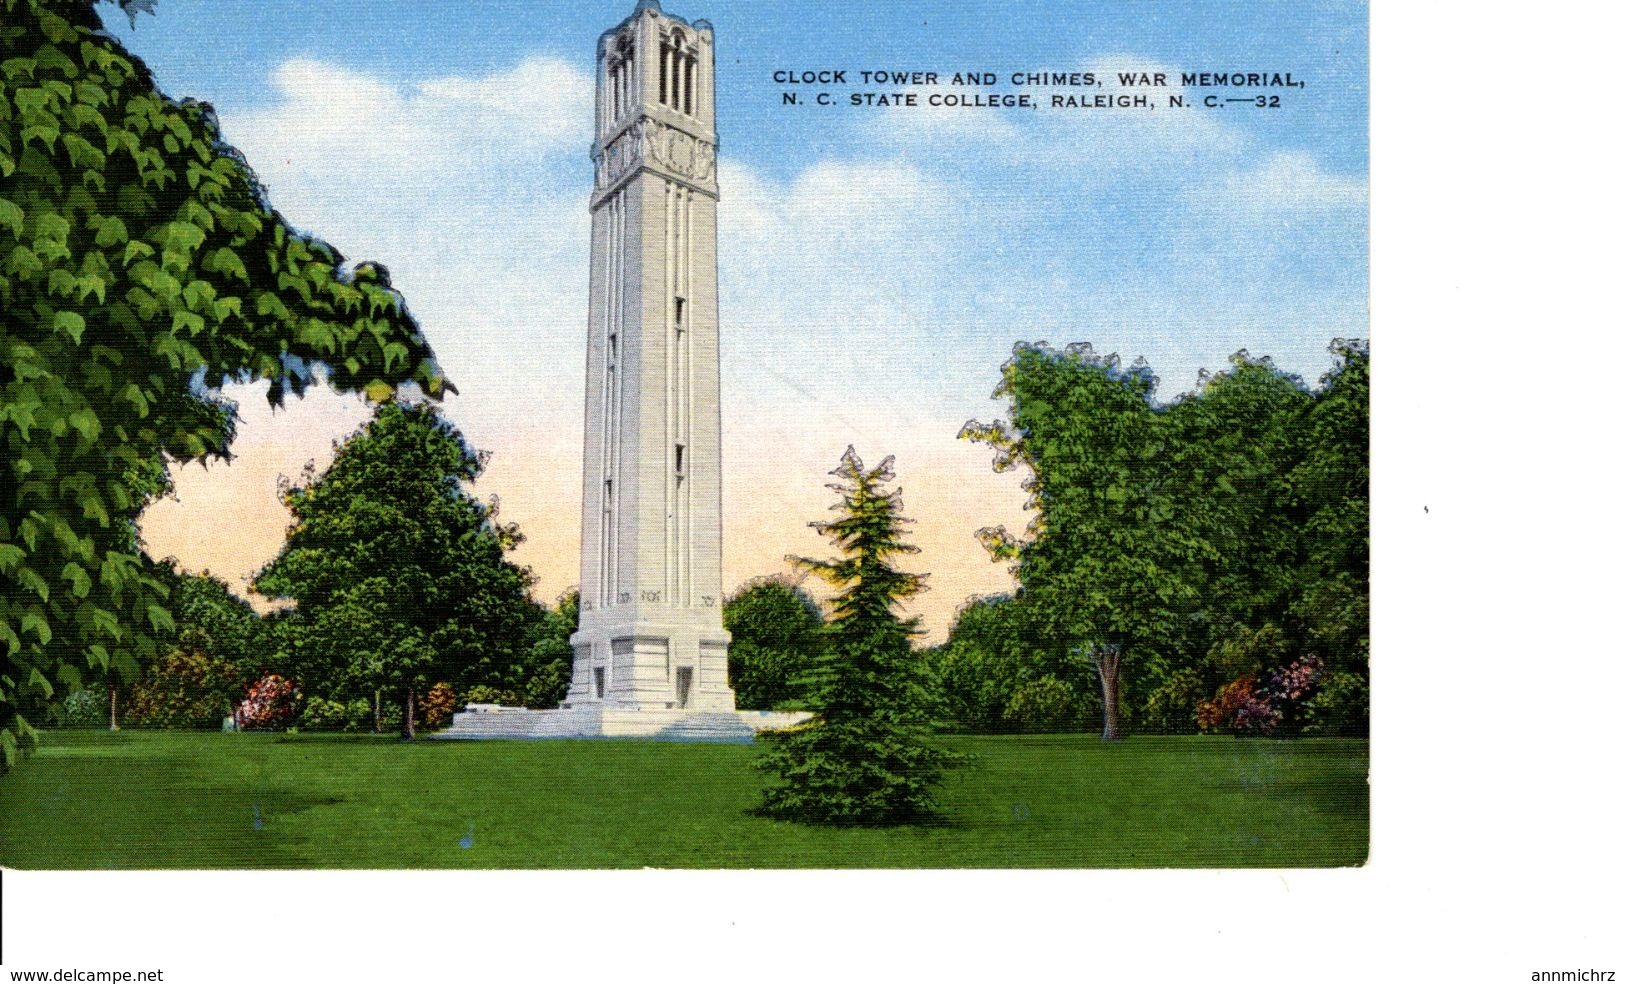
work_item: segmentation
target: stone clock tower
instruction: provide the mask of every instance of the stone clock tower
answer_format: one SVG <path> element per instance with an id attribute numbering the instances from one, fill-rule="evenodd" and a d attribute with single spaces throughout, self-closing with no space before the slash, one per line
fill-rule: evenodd
<path id="1" fill-rule="evenodd" d="M 559 709 L 530 709 L 471 704 L 440 737 L 455 739 L 633 737 L 696 741 L 747 741 L 760 729 L 790 727 L 810 717 L 804 712 L 737 711 L 727 675 L 728 634 L 722 624 L 720 441 L 717 273 L 717 199 L 712 26 L 704 20 L 691 23 L 664 13 L 658 0 L 640 0 L 631 16 L 598 39 L 590 262 L 581 562 L 581 608 L 570 688 Z"/>
<path id="2" fill-rule="evenodd" d="M 596 704 L 618 709 L 732 711 L 735 699 L 727 680 L 728 635 L 722 626 L 720 443 L 717 274 L 717 199 L 712 27 L 707 21 L 688 22 L 663 12 L 658 0 L 640 0 L 632 16 L 600 37 L 597 50 L 597 88 L 588 329 L 579 630 L 573 638 L 574 670 L 565 708 Z"/>

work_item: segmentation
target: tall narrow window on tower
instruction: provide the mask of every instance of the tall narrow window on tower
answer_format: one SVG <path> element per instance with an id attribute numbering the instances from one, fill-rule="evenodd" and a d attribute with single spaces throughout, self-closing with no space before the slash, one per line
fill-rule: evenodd
<path id="1" fill-rule="evenodd" d="M 669 41 L 663 41 L 660 47 L 659 68 L 659 87 L 658 102 L 663 105 L 669 105 L 671 48 Z"/>
<path id="2" fill-rule="evenodd" d="M 687 81 L 685 89 L 685 113 L 694 116 L 694 87 L 696 63 L 694 59 L 691 57 L 686 60 L 686 77 Z"/>
<path id="3" fill-rule="evenodd" d="M 699 102 L 699 60 L 695 46 L 689 44 L 682 33 L 674 32 L 662 41 L 660 48 L 658 103 L 689 116 L 697 116 L 697 106 Z"/>
<path id="4" fill-rule="evenodd" d="M 609 62 L 608 79 L 610 94 L 610 115 L 612 123 L 621 120 L 633 106 L 635 92 L 633 74 L 636 63 L 635 54 L 635 44 L 630 37 L 625 37 L 616 45 Z"/>

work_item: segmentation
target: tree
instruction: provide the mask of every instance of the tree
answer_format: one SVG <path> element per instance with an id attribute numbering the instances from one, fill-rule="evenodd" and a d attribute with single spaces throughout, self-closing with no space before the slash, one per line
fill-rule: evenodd
<path id="1" fill-rule="evenodd" d="M 555 608 L 551 610 L 536 605 L 538 618 L 532 628 L 529 645 L 523 651 L 522 658 L 504 671 L 499 669 L 494 677 L 513 686 L 525 707 L 540 709 L 557 707 L 563 700 L 568 690 L 573 669 L 574 651 L 569 639 L 579 627 L 580 590 L 571 588 L 559 596 Z"/>
<path id="2" fill-rule="evenodd" d="M 123 720 L 146 727 L 185 728 L 217 728 L 261 666 L 256 644 L 260 619 L 247 602 L 235 596 L 223 581 L 206 572 L 193 574 L 180 570 L 173 559 L 164 559 L 155 566 L 165 589 L 177 629 L 128 694 Z M 111 723 L 115 709 L 110 701 L 109 718 Z"/>
<path id="3" fill-rule="evenodd" d="M 752 581 L 723 602 L 723 622 L 732 637 L 729 650 L 729 678 L 741 707 L 756 709 L 769 709 L 798 702 L 804 690 L 801 680 L 822 645 L 823 616 L 817 604 L 805 591 L 777 577 Z"/>
<path id="4" fill-rule="evenodd" d="M 1315 392 L 1268 361 L 1238 352 L 1227 371 L 1204 377 L 1197 391 L 1164 405 L 1155 402 L 1155 378 L 1143 364 L 1124 370 L 1114 357 L 1098 358 L 1087 345 L 1055 350 L 1021 345 L 1005 368 L 999 393 L 1011 397 L 1011 423 L 967 424 L 962 436 L 995 446 L 995 470 L 1023 466 L 1037 516 L 1022 539 L 1001 529 L 980 531 L 991 550 L 1016 562 L 1017 600 L 1054 643 L 1090 657 L 1100 680 L 1107 738 L 1117 737 L 1125 707 L 1159 730 L 1184 731 L 1232 718 L 1219 708 L 1269 708 L 1269 726 L 1239 729 L 1253 733 L 1291 733 L 1303 726 L 1350 732 L 1363 720 L 1367 623 L 1367 354 L 1362 344 L 1337 342 L 1338 365 Z M 1143 694 L 1133 702 L 1121 700 L 1129 667 Z"/>
<path id="5" fill-rule="evenodd" d="M 172 575 L 169 603 L 179 631 L 194 628 L 207 634 L 212 643 L 211 652 L 214 659 L 239 666 L 246 672 L 254 673 L 262 669 L 258 662 L 264 659 L 258 651 L 261 619 L 247 601 L 234 594 L 226 583 L 206 570 L 199 575 L 176 570 Z M 173 567 L 172 562 L 166 560 L 162 566 Z"/>
<path id="6" fill-rule="evenodd" d="M 826 636 L 807 676 L 806 704 L 816 712 L 813 722 L 788 730 L 763 734 L 769 749 L 760 766 L 778 774 L 783 784 L 769 788 L 761 810 L 765 815 L 811 823 L 887 825 L 921 821 L 935 813 L 932 791 L 950 757 L 928 741 L 928 696 L 922 659 L 911 650 L 910 638 L 918 633 L 917 619 L 902 620 L 895 609 L 899 602 L 923 590 L 923 577 L 894 567 L 894 558 L 919 550 L 904 541 L 901 491 L 884 488 L 894 478 L 890 456 L 874 469 L 867 469 L 850 446 L 835 471 L 838 520 L 810 524 L 834 542 L 842 555 L 833 561 L 794 557 L 791 562 L 828 580 L 838 590 Z"/>
<path id="7" fill-rule="evenodd" d="M 0 334 L 0 697 L 0 769 L 10 764 L 32 733 L 23 702 L 46 708 L 90 678 L 132 683 L 174 627 L 161 577 L 140 549 L 135 523 L 147 500 L 167 487 L 166 463 L 224 456 L 233 436 L 235 410 L 218 392 L 227 381 L 269 380 L 273 405 L 315 381 L 381 398 L 407 381 L 436 396 L 446 385 L 417 326 L 381 266 L 347 264 L 337 250 L 292 228 L 274 211 L 243 157 L 225 143 L 208 104 L 170 99 L 157 89 L 147 68 L 108 34 L 90 0 L 0 0 Z M 120 0 L 126 12 L 151 8 L 152 0 Z"/>
<path id="8" fill-rule="evenodd" d="M 546 612 L 529 600 L 530 573 L 505 559 L 522 538 L 514 525 L 496 523 L 494 507 L 479 501 L 463 487 L 483 469 L 483 459 L 432 404 L 391 401 L 378 407 L 371 421 L 337 447 L 333 464 L 319 477 L 309 467 L 301 482 L 283 491 L 294 521 L 282 550 L 255 578 L 256 591 L 296 602 L 292 640 L 302 666 L 363 696 L 378 688 L 402 700 L 403 737 L 414 737 L 418 695 L 442 680 L 461 688 L 495 666 L 516 661 L 536 641 L 535 628 Z"/>
<path id="9" fill-rule="evenodd" d="M 470 702 L 494 702 L 537 709 L 553 708 L 559 705 L 568 691 L 573 665 L 574 652 L 569 640 L 579 625 L 579 589 L 571 588 L 559 596 L 556 609 L 549 610 L 537 603 L 527 635 L 528 640 L 516 654 L 491 654 L 467 677 L 468 686 L 460 695 Z"/>
<path id="10" fill-rule="evenodd" d="M 1000 595 L 971 599 L 959 610 L 946 642 L 932 651 L 933 673 L 943 715 L 952 726 L 973 732 L 998 733 L 1053 729 L 1062 718 L 1075 724 L 1100 711 L 1092 691 L 1093 667 L 1067 647 L 1043 636 L 1043 626 L 1020 596 Z M 1063 693 L 1071 694 L 1071 705 L 1063 710 L 1056 703 Z"/>
<path id="11" fill-rule="evenodd" d="M 1012 558 L 1026 600 L 1050 637 L 1093 662 L 1101 690 L 1104 740 L 1118 740 L 1125 669 L 1154 660 L 1178 638 L 1184 617 L 1200 600 L 1194 573 L 1219 557 L 1201 533 L 1202 518 L 1180 500 L 1178 483 L 1170 481 L 1167 440 L 1154 399 L 1157 378 L 1141 362 L 1125 370 L 1115 356 L 1100 357 L 1086 343 L 1058 351 L 1039 346 L 1018 345 L 996 393 L 1011 398 L 1011 423 L 967 424 L 960 436 L 989 443 L 997 449 L 996 470 L 1022 463 L 1030 472 L 1025 484 L 1037 513 L 1026 539 L 1017 539 L 1002 528 L 980 531 L 995 556 Z"/>
<path id="12" fill-rule="evenodd" d="M 1315 398 L 1300 378 L 1277 369 L 1268 357 L 1254 358 L 1244 350 L 1233 355 L 1226 371 L 1204 375 L 1196 391 L 1177 400 L 1163 410 L 1168 470 L 1183 510 L 1193 519 L 1193 530 L 1217 556 L 1191 575 L 1200 588 L 1201 604 L 1190 613 L 1152 688 L 1151 698 L 1164 706 L 1167 717 L 1157 723 L 1167 730 L 1189 730 L 1196 720 L 1190 702 L 1192 687 L 1208 695 L 1245 673 L 1262 677 L 1291 661 L 1304 634 L 1289 616 L 1290 601 L 1300 585 L 1303 560 L 1302 511 L 1295 504 L 1287 478 L 1304 453 L 1304 422 Z M 1175 696 L 1184 706 L 1174 719 Z"/>
<path id="13" fill-rule="evenodd" d="M 1301 586 L 1291 605 L 1292 615 L 1304 628 L 1313 650 L 1326 662 L 1326 680 L 1308 706 L 1311 729 L 1327 733 L 1365 734 L 1369 729 L 1369 424 L 1370 356 L 1364 341 L 1337 339 L 1330 346 L 1337 362 L 1322 379 L 1320 392 L 1306 419 L 1306 452 L 1288 480 L 1304 514 L 1303 539 L 1307 549 Z"/>

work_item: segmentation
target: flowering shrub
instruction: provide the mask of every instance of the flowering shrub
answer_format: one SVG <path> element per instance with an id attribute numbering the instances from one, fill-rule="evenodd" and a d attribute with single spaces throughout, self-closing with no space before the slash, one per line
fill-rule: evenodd
<path id="1" fill-rule="evenodd" d="M 222 717 L 230 715 L 232 696 L 241 685 L 241 679 L 233 666 L 213 655 L 214 643 L 205 631 L 187 626 L 182 632 L 179 642 L 150 667 L 131 694 L 125 723 L 153 728 L 218 728 Z"/>
<path id="2" fill-rule="evenodd" d="M 422 712 L 425 724 L 431 730 L 442 728 L 449 724 L 457 705 L 455 690 L 447 683 L 440 682 L 433 685 L 424 697 L 422 703 Z"/>
<path id="3" fill-rule="evenodd" d="M 299 692 L 294 683 L 276 674 L 270 674 L 250 685 L 236 712 L 238 726 L 245 729 L 267 729 L 284 728 L 294 722 Z"/>
<path id="4" fill-rule="evenodd" d="M 1271 673 L 1267 690 L 1280 703 L 1302 703 L 1309 695 L 1325 665 L 1319 657 L 1311 655 L 1294 661 L 1287 666 Z"/>
<path id="5" fill-rule="evenodd" d="M 1197 726 L 1204 732 L 1213 732 L 1232 728 L 1237 717 L 1245 707 L 1250 707 L 1256 700 L 1254 693 L 1257 683 L 1257 675 L 1248 673 L 1221 686 L 1213 699 L 1201 702 L 1197 708 Z M 1256 713 L 1256 708 L 1252 708 L 1251 717 Z"/>
<path id="6" fill-rule="evenodd" d="M 1237 734 L 1271 735 L 1283 730 L 1296 730 L 1300 725 L 1325 665 L 1318 657 L 1310 655 L 1271 671 L 1261 682 L 1256 674 L 1245 674 L 1222 686 L 1212 700 L 1202 702 L 1197 709 L 1198 727 L 1205 732 L 1224 730 Z"/>

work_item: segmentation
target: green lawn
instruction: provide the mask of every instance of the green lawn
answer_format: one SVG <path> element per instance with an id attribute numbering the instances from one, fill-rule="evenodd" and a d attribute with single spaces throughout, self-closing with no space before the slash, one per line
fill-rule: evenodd
<path id="1" fill-rule="evenodd" d="M 1367 743 L 1350 740 L 1275 741 L 1201 737 L 1141 738 L 1106 746 L 1093 736 L 959 737 L 946 742 L 977 757 L 951 774 L 943 788 L 944 823 L 908 829 L 822 829 L 750 817 L 765 776 L 750 767 L 758 751 L 750 746 L 621 741 L 441 742 L 350 736 L 201 734 L 127 731 L 118 734 L 59 732 L 45 734 L 41 749 L 0 781 L 0 864 L 18 868 L 206 868 L 995 867 L 1334 866 L 1363 863 L 1368 839 Z M 461 845 L 472 824 L 472 846 Z"/>

